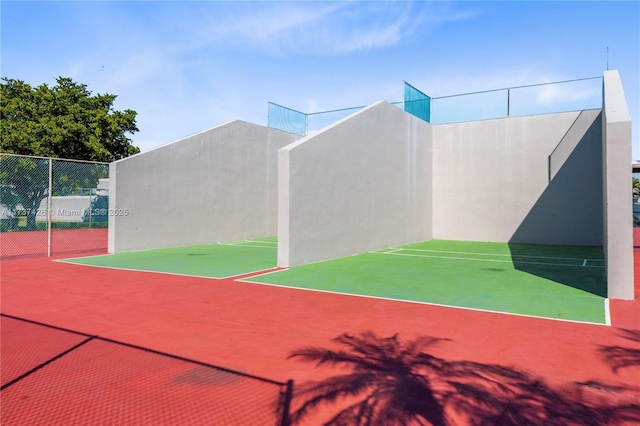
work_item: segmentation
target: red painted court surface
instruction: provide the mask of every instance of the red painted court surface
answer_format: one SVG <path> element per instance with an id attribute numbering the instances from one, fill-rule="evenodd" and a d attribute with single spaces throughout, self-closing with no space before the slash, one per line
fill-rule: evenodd
<path id="1" fill-rule="evenodd" d="M 51 253 L 55 255 L 76 254 L 99 254 L 107 251 L 108 232 L 106 228 L 88 229 L 51 229 Z M 48 231 L 24 231 L 22 232 L 0 232 L 0 259 L 9 259 L 27 257 L 47 256 L 48 251 Z"/>
<path id="2" fill-rule="evenodd" d="M 506 369 L 520 376 L 504 381 L 505 387 L 524 377 L 536 386 L 521 387 L 507 399 L 496 398 L 483 419 L 472 409 L 475 396 L 458 387 L 457 404 L 449 403 L 437 392 L 446 424 L 558 424 L 638 424 L 640 420 L 640 306 L 639 302 L 610 301 L 612 326 L 583 324 L 410 303 L 322 293 L 239 282 L 233 278 L 223 280 L 98 268 L 55 262 L 45 258 L 3 260 L 1 264 L 2 359 L 2 425 L 47 424 L 211 424 L 246 425 L 279 424 L 282 383 L 294 379 L 293 409 L 299 407 L 306 382 L 345 373 L 346 369 L 318 368 L 312 363 L 287 358 L 292 351 L 311 346 L 337 349 L 332 339 L 344 333 L 355 335 L 370 331 L 383 338 L 397 334 L 402 341 L 428 336 L 444 339 L 426 352 L 447 362 L 468 361 L 476 368 Z M 301 420 L 299 424 L 319 425 L 351 402 L 343 399 Z M 636 294 L 640 294 L 640 250 L 636 250 Z M 229 370 L 269 379 L 276 383 L 254 379 Z M 526 401 L 531 401 L 529 408 L 544 417 L 526 414 Z"/>

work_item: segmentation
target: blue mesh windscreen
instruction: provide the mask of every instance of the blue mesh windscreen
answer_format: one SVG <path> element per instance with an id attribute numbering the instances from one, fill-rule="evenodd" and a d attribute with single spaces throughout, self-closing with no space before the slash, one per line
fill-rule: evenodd
<path id="1" fill-rule="evenodd" d="M 273 128 L 300 135 L 306 135 L 306 114 L 280 105 L 269 102 L 268 105 L 268 127 Z"/>
<path id="2" fill-rule="evenodd" d="M 430 123 L 431 115 L 431 98 L 406 82 L 404 84 L 404 110 L 409 113 Z"/>

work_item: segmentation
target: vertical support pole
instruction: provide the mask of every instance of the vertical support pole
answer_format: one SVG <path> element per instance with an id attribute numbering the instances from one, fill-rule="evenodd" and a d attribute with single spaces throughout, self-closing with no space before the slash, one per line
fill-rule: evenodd
<path id="1" fill-rule="evenodd" d="M 91 194 L 95 191 L 91 189 L 89 189 L 89 227 L 91 230 L 92 226 L 92 206 L 93 198 L 91 198 L 95 195 Z"/>
<path id="2" fill-rule="evenodd" d="M 286 384 L 286 390 L 283 405 L 282 417 L 281 421 L 280 426 L 290 426 L 290 421 L 289 414 L 292 396 L 293 396 L 293 380 L 288 380 Z"/>
<path id="3" fill-rule="evenodd" d="M 48 177 L 49 182 L 47 202 L 47 246 L 48 244 L 47 251 L 47 256 L 51 258 L 51 220 L 52 198 L 52 181 L 53 177 L 52 168 L 52 158 L 49 158 L 49 170 Z"/>
<path id="4" fill-rule="evenodd" d="M 510 88 L 508 88 L 507 91 L 507 118 L 510 117 Z"/>

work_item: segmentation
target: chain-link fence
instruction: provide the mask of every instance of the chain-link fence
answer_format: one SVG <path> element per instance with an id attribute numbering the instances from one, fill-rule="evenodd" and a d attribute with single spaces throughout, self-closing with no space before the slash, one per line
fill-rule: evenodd
<path id="1" fill-rule="evenodd" d="M 633 244 L 634 248 L 640 248 L 640 193 L 634 189 L 632 197 L 633 221 Z"/>
<path id="2" fill-rule="evenodd" d="M 5 259 L 22 257 L 47 256 L 93 252 L 105 252 L 107 248 L 108 200 L 108 174 L 109 168 L 107 163 L 90 162 L 4 154 L 0 154 L 0 258 Z"/>

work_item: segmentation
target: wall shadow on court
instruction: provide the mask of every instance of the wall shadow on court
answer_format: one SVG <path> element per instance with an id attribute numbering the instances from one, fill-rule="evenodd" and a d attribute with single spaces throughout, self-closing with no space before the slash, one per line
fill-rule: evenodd
<path id="1" fill-rule="evenodd" d="M 624 386 L 590 382 L 554 387 L 539 378 L 508 366 L 467 361 L 449 360 L 435 356 L 427 351 L 446 339 L 424 336 L 411 340 L 401 341 L 398 336 L 380 337 L 370 331 L 356 336 L 344 333 L 332 340 L 332 348 L 308 347 L 293 351 L 288 357 L 315 364 L 318 367 L 336 367 L 341 372 L 320 381 L 311 381 L 297 385 L 292 407 L 292 424 L 302 424 L 319 411 L 328 417 L 322 420 L 324 425 L 386 425 L 426 424 L 446 426 L 462 423 L 472 425 L 536 425 L 555 426 L 578 425 L 621 425 L 640 420 L 640 407 L 630 402 L 613 402 L 607 400 L 610 392 L 623 393 L 630 390 Z"/>
<path id="2" fill-rule="evenodd" d="M 560 143 L 576 144 L 562 165 L 552 172 L 550 159 L 549 164 L 549 182 L 547 187 L 509 240 L 509 245 L 514 265 L 519 270 L 604 297 L 607 293 L 603 268 L 581 268 L 580 260 L 565 262 L 577 266 L 567 267 L 540 264 L 546 262 L 537 258 L 535 263 L 525 257 L 531 255 L 531 250 L 536 250 L 526 244 L 537 244 L 551 246 L 584 246 L 583 255 L 578 247 L 569 249 L 564 256 L 562 247 L 550 247 L 547 256 L 593 258 L 594 253 L 602 257 L 603 231 L 602 135 L 602 114 L 599 114 L 585 132 L 581 126 L 572 126 Z M 546 256 L 543 250 L 538 256 Z"/>
<path id="3" fill-rule="evenodd" d="M 607 289 L 603 264 L 603 253 L 601 247 L 584 247 L 542 246 L 526 244 L 508 243 L 513 266 L 518 270 L 602 297 L 607 297 Z M 574 258 L 577 260 L 547 259 L 537 257 L 532 260 L 529 256 L 556 257 L 565 257 Z M 586 268 L 582 264 L 586 258 L 591 259 L 599 257 L 600 261 L 591 261 Z"/>

